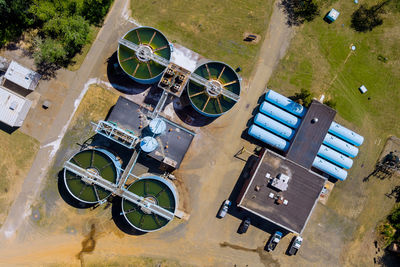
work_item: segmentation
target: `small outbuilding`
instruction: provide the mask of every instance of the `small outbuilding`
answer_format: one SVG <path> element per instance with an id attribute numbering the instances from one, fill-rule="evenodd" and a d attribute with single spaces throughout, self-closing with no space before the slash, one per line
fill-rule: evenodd
<path id="1" fill-rule="evenodd" d="M 363 94 L 367 92 L 367 88 L 363 85 L 359 87 L 359 91 Z"/>
<path id="2" fill-rule="evenodd" d="M 340 13 L 340 12 L 333 8 L 332 8 L 328 14 L 327 14 L 325 18 L 331 22 L 334 22 L 338 17 Z"/>
<path id="3" fill-rule="evenodd" d="M 27 115 L 32 104 L 32 102 L 25 98 L 2 86 L 0 86 L 0 121 L 12 127 L 21 127 Z"/>
<path id="4" fill-rule="evenodd" d="M 25 89 L 33 91 L 36 87 L 41 77 L 39 74 L 21 65 L 14 61 L 12 61 L 8 67 L 8 68 L 5 75 L 5 79 Z"/>

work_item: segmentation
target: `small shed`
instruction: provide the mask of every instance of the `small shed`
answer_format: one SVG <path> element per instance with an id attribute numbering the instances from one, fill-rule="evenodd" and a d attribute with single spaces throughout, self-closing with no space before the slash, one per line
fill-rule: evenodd
<path id="1" fill-rule="evenodd" d="M 359 87 L 359 91 L 363 94 L 367 92 L 367 88 L 363 85 Z"/>
<path id="2" fill-rule="evenodd" d="M 338 17 L 340 13 L 340 12 L 333 8 L 332 8 L 328 14 L 326 15 L 326 19 L 327 19 L 332 22 L 334 22 Z"/>
<path id="3" fill-rule="evenodd" d="M 12 61 L 9 66 L 7 70 L 5 75 L 5 79 L 25 89 L 33 91 L 36 87 L 40 79 L 41 75 L 21 65 L 14 61 Z"/>
<path id="4" fill-rule="evenodd" d="M 25 98 L 2 86 L 0 86 L 0 121 L 12 127 L 21 127 L 27 115 L 32 104 L 32 102 Z"/>

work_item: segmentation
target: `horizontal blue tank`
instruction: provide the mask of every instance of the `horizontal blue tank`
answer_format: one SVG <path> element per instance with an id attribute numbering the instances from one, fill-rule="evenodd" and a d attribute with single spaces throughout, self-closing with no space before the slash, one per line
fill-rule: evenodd
<path id="1" fill-rule="evenodd" d="M 328 133 L 327 134 L 325 138 L 324 137 L 323 144 L 324 144 L 346 155 L 350 157 L 356 157 L 358 153 L 358 148 Z"/>
<path id="2" fill-rule="evenodd" d="M 358 134 L 335 122 L 332 122 L 332 123 L 329 129 L 329 132 L 338 137 L 356 146 L 360 146 L 363 142 L 364 141 L 364 137 Z"/>
<path id="3" fill-rule="evenodd" d="M 265 101 L 261 104 L 260 109 L 260 111 L 266 115 L 281 122 L 290 127 L 296 129 L 300 124 L 301 120 L 297 117 L 273 105 Z"/>
<path id="4" fill-rule="evenodd" d="M 287 141 L 253 124 L 254 125 L 251 125 L 248 131 L 248 134 L 253 137 L 262 141 L 267 144 L 268 144 L 273 147 L 286 152 L 288 149 L 290 145 Z"/>
<path id="5" fill-rule="evenodd" d="M 329 175 L 342 181 L 346 179 L 347 175 L 347 172 L 339 167 L 317 156 L 314 160 L 312 166 L 324 172 Z"/>
<path id="6" fill-rule="evenodd" d="M 350 169 L 351 168 L 353 164 L 353 160 L 342 154 L 322 144 L 318 152 L 318 156 L 319 156 L 341 167 L 346 169 Z"/>
<path id="7" fill-rule="evenodd" d="M 302 117 L 304 116 L 307 110 L 306 108 L 301 105 L 282 95 L 272 90 L 270 90 L 266 93 L 265 98 L 265 100 L 278 106 L 297 116 Z"/>
<path id="8" fill-rule="evenodd" d="M 260 113 L 257 113 L 254 119 L 254 123 L 284 138 L 288 140 L 291 140 L 294 135 L 295 131 L 292 129 L 272 119 L 271 118 Z"/>

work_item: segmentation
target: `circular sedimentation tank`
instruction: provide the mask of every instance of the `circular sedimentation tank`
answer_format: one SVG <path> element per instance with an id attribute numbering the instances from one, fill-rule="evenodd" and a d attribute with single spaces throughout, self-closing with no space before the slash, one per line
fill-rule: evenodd
<path id="1" fill-rule="evenodd" d="M 171 47 L 166 37 L 158 30 L 150 27 L 139 27 L 131 30 L 124 35 L 122 38 L 139 46 L 139 48 L 136 52 L 124 45 L 119 44 L 118 51 L 118 60 L 121 67 L 131 78 L 140 83 L 149 84 L 157 82 L 161 77 L 166 67 L 148 58 L 151 54 L 155 54 L 169 61 L 171 54 Z"/>
<path id="2" fill-rule="evenodd" d="M 157 176 L 148 176 L 140 179 L 131 184 L 128 188 L 129 191 L 143 198 L 147 201 L 160 207 L 174 214 L 178 203 L 178 197 L 175 189 L 169 181 Z M 148 209 L 142 206 L 140 206 L 125 199 L 122 199 L 122 213 L 127 222 L 135 229 L 144 232 L 151 232 L 159 230 L 168 224 L 169 220 L 159 215 L 153 213 Z"/>
<path id="3" fill-rule="evenodd" d="M 88 149 L 77 153 L 68 161 L 90 172 L 94 173 L 111 182 L 116 183 L 119 177 L 119 171 L 121 164 L 113 154 L 103 149 Z M 80 176 L 64 168 L 64 182 L 70 194 L 76 199 L 84 203 L 91 204 L 95 204 L 107 198 L 112 193 L 96 185 L 90 185 L 81 180 Z"/>
<path id="4" fill-rule="evenodd" d="M 239 96 L 241 88 L 240 79 L 237 73 L 227 64 L 220 62 L 209 62 L 199 66 L 194 73 L 197 74 L 206 79 L 209 86 L 201 85 L 191 80 L 188 84 L 187 89 L 188 95 L 192 105 L 199 113 L 209 117 L 216 117 L 221 115 L 230 110 L 235 105 L 236 101 L 229 98 L 221 94 L 221 90 L 227 90 Z"/>

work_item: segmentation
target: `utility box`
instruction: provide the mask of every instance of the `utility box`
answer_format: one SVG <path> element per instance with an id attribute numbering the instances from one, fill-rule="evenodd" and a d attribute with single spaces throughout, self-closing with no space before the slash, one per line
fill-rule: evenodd
<path id="1" fill-rule="evenodd" d="M 332 8 L 328 14 L 327 14 L 325 18 L 331 22 L 334 22 L 338 17 L 340 13 L 340 12 L 333 8 Z"/>
<path id="2" fill-rule="evenodd" d="M 363 85 L 359 87 L 359 91 L 363 94 L 367 92 L 367 88 Z"/>

